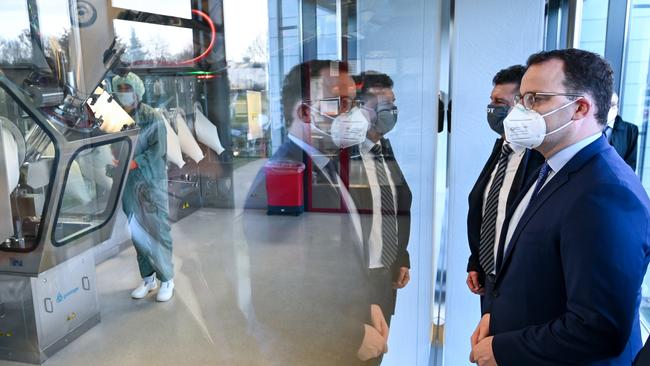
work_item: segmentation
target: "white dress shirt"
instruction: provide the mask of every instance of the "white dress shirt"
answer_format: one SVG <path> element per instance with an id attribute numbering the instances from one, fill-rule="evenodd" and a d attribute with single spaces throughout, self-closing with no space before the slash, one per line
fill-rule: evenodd
<path id="1" fill-rule="evenodd" d="M 506 214 L 507 202 L 518 168 L 526 151 L 526 148 L 513 144 L 509 144 L 513 151 L 508 157 L 505 175 L 503 184 L 499 192 L 497 208 L 495 238 L 494 253 L 495 263 L 498 249 L 498 241 L 505 218 Z M 498 163 L 494 168 L 483 195 L 483 201 L 482 216 L 485 216 L 485 208 L 489 192 L 496 173 L 498 168 Z M 508 143 L 504 140 L 503 144 L 507 144 Z"/>
<path id="2" fill-rule="evenodd" d="M 382 229 L 382 223 L 381 192 L 377 176 L 374 154 L 370 151 L 374 146 L 379 144 L 366 139 L 359 147 L 359 150 L 366 173 L 371 193 L 373 216 L 368 245 L 369 251 L 369 269 L 382 268 L 381 255 L 383 246 Z M 385 161 L 383 163 L 391 190 L 395 207 L 397 210 L 397 205 L 396 188 L 387 165 Z"/>
<path id="3" fill-rule="evenodd" d="M 579 152 L 584 148 L 598 139 L 602 135 L 602 131 L 580 141 L 558 152 L 546 160 L 551 169 L 540 191 L 540 194 L 543 189 L 564 166 Z M 510 221 L 504 246 L 504 253 L 506 252 L 514 232 L 529 203 L 536 184 L 535 182 L 530 188 L 517 207 Z"/>
<path id="4" fill-rule="evenodd" d="M 318 150 L 311 145 L 296 137 L 289 133 L 288 138 L 306 152 L 314 164 L 324 175 L 332 187 L 337 187 L 349 212 L 356 232 L 359 240 L 360 245 L 362 245 L 362 233 L 360 220 L 356 206 L 350 195 L 348 190 L 344 185 L 339 175 L 340 174 L 335 174 L 336 183 L 332 181 L 330 175 L 325 172 L 325 166 L 331 161 L 329 157 Z"/>

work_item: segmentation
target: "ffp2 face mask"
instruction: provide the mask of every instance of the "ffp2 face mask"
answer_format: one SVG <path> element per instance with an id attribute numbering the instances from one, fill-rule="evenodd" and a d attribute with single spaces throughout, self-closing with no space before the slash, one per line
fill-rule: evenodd
<path id="1" fill-rule="evenodd" d="M 577 99 L 560 107 L 550 111 L 542 115 L 535 111 L 525 109 L 523 105 L 517 104 L 504 120 L 504 127 L 506 140 L 511 143 L 531 149 L 535 148 L 541 145 L 545 137 L 560 131 L 575 121 L 571 120 L 552 131 L 547 132 L 544 117 L 548 116 L 575 103 Z"/>

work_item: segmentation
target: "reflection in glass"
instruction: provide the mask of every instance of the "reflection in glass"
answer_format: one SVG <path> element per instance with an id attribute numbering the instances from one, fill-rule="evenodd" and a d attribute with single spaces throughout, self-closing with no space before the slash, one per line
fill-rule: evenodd
<path id="1" fill-rule="evenodd" d="M 172 63 L 192 59 L 194 56 L 192 29 L 116 19 L 114 22 L 114 27 L 115 33 L 121 43 L 126 46 L 126 51 L 122 59 L 124 62 L 128 62 L 137 67 L 168 66 Z"/>
<path id="2" fill-rule="evenodd" d="M 2 249 L 30 250 L 37 245 L 41 219 L 45 216 L 44 208 L 48 198 L 50 189 L 49 182 L 52 166 L 55 160 L 55 152 L 52 146 L 50 137 L 30 118 L 24 112 L 4 90 L 0 88 L 0 125 L 2 137 L 2 160 L 5 170 L 0 175 L 8 178 L 0 193 L 6 197 L 1 199 L 10 204 L 4 212 L 2 223 Z"/>
<path id="3" fill-rule="evenodd" d="M 28 11 L 26 2 L 22 0 L 6 0 L 1 2 L 0 9 L 3 21 L 0 24 L 0 63 L 5 64 L 10 64 L 28 62 L 32 57 L 32 45 L 30 37 L 30 32 Z"/>
<path id="4" fill-rule="evenodd" d="M 650 24 L 647 20 L 650 16 L 650 0 L 631 0 L 624 65 L 624 75 L 620 107 L 621 115 L 624 120 L 636 124 L 639 128 L 639 154 L 637 171 L 646 190 L 650 190 L 650 149 L 648 149 L 648 132 L 650 113 L 650 51 Z M 642 287 L 641 319 L 646 336 L 650 330 L 650 273 L 647 274 Z"/>
<path id="5" fill-rule="evenodd" d="M 115 204 L 114 200 L 120 188 L 120 181 L 112 178 L 120 175 L 126 163 L 124 157 L 128 152 L 128 143 L 125 139 L 114 143 L 84 149 L 78 152 L 68 169 L 60 207 L 54 232 L 54 239 L 61 245 L 83 233 L 86 233 L 104 224 L 111 216 Z"/>

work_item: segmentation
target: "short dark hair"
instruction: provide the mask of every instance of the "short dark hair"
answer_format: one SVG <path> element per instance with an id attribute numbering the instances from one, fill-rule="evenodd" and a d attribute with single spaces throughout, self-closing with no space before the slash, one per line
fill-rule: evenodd
<path id="1" fill-rule="evenodd" d="M 287 127 L 291 126 L 292 120 L 293 109 L 297 101 L 307 101 L 310 97 L 310 82 L 312 78 L 320 76 L 322 70 L 333 70 L 337 69 L 340 72 L 348 72 L 348 65 L 344 62 L 333 60 L 310 60 L 294 66 L 287 74 L 284 79 L 283 84 L 281 98 L 283 116 Z"/>
<path id="2" fill-rule="evenodd" d="M 381 73 L 377 71 L 373 71 L 369 70 L 361 73 L 360 75 L 353 77 L 358 91 L 362 94 L 366 94 L 369 88 L 378 87 L 389 88 L 393 88 L 394 83 L 392 79 L 387 74 Z"/>
<path id="3" fill-rule="evenodd" d="M 497 72 L 495 76 L 493 77 L 492 82 L 494 86 L 504 84 L 513 83 L 519 86 L 524 75 L 527 69 L 524 65 L 514 65 L 503 69 Z"/>
<path id="4" fill-rule="evenodd" d="M 527 62 L 528 67 L 554 59 L 563 61 L 563 71 L 565 76 L 564 85 L 568 93 L 574 93 L 581 94 L 586 93 L 593 97 L 596 104 L 597 112 L 595 116 L 598 122 L 602 125 L 606 125 L 607 115 L 610 107 L 613 88 L 613 72 L 611 67 L 608 62 L 599 55 L 591 52 L 571 48 L 573 49 L 566 49 L 540 52 L 530 56 Z"/>

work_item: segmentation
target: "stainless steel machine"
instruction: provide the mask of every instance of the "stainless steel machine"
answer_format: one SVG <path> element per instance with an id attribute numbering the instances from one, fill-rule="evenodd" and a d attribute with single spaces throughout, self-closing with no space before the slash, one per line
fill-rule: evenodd
<path id="1" fill-rule="evenodd" d="M 53 79 L 44 82 L 42 77 L 31 77 L 19 87 L 0 74 L 0 359 L 41 363 L 101 320 L 95 283 L 95 264 L 91 247 L 110 238 L 118 206 L 138 132 L 131 119 L 104 90 L 102 82 L 107 72 L 118 64 L 121 52 L 111 47 L 104 55 L 104 69 L 96 71 L 94 88 L 75 87 L 72 78 L 66 78 L 65 59 L 57 60 Z"/>

